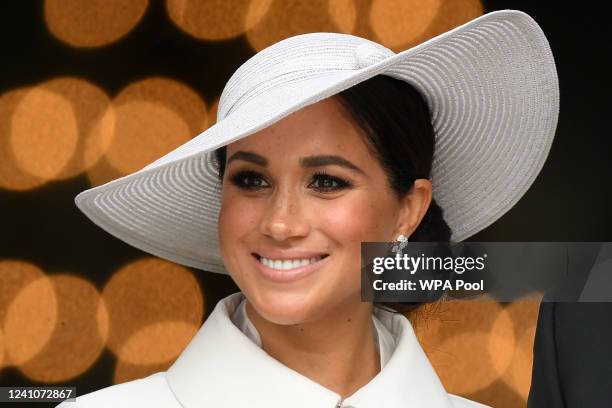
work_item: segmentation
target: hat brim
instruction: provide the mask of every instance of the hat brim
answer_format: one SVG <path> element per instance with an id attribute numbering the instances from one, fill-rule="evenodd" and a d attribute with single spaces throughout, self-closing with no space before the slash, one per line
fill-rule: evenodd
<path id="1" fill-rule="evenodd" d="M 322 72 L 280 85 L 248 100 L 201 134 L 137 172 L 80 193 L 75 199 L 77 206 L 96 224 L 114 236 L 142 250 L 180 264 L 213 272 L 227 273 L 219 251 L 217 222 L 221 204 L 221 192 L 213 156 L 214 150 L 265 128 L 299 109 L 336 94 L 376 75 L 383 74 L 407 81 L 419 89 L 428 102 L 436 135 L 436 150 L 432 170 L 433 195 L 444 211 L 444 216 L 452 231 L 451 241 L 461 241 L 490 225 L 516 204 L 537 177 L 548 155 L 556 129 L 559 107 L 559 91 L 554 59 L 544 33 L 531 17 L 519 11 L 505 10 L 487 14 L 412 48 L 374 62 L 364 68 Z M 324 35 L 330 33 L 313 33 L 305 35 Z"/>

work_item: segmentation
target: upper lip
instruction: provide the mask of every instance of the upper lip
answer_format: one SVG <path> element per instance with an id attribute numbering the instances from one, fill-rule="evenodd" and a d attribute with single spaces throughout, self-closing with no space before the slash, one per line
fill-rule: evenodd
<path id="1" fill-rule="evenodd" d="M 268 249 L 255 252 L 253 254 L 260 257 L 264 257 L 269 259 L 280 260 L 311 258 L 316 257 L 329 255 L 327 253 L 294 249 L 292 250 Z"/>

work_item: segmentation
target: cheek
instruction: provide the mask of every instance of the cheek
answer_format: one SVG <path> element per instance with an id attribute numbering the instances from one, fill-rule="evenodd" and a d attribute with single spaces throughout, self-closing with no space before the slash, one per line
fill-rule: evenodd
<path id="1" fill-rule="evenodd" d="M 219 215 L 219 243 L 222 254 L 226 254 L 232 247 L 236 248 L 238 242 L 250 232 L 254 227 L 256 223 L 255 217 L 257 213 L 252 207 L 248 200 L 242 200 L 235 196 L 228 196 L 223 198 L 223 203 Z"/>
<path id="2" fill-rule="evenodd" d="M 369 197 L 363 197 L 358 199 L 347 200 L 330 207 L 324 211 L 320 212 L 324 218 L 320 225 L 324 225 L 326 233 L 336 238 L 338 242 L 345 243 L 354 242 L 358 247 L 361 241 L 374 241 L 384 238 L 385 232 L 389 229 L 388 220 L 391 211 L 381 207 L 381 203 L 379 203 Z"/>

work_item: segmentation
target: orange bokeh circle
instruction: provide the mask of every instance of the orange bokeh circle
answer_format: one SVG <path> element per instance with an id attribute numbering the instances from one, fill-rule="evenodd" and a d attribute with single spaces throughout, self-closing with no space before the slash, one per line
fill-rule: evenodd
<path id="1" fill-rule="evenodd" d="M 515 342 L 514 324 L 509 314 L 499 303 L 491 301 L 444 301 L 428 306 L 415 317 L 415 330 L 424 349 L 445 387 L 449 392 L 463 395 L 476 392 L 485 388 L 501 377 L 502 373 L 510 364 L 516 347 Z M 478 358 L 474 358 L 474 350 L 478 350 Z M 467 371 L 470 375 L 466 376 Z"/>
<path id="2" fill-rule="evenodd" d="M 153 77 L 130 84 L 115 97 L 96 127 L 96 138 L 104 147 L 104 157 L 86 173 L 93 186 L 100 185 L 138 170 L 186 142 L 204 130 L 208 125 L 206 104 L 198 94 L 186 85 L 167 78 Z"/>
<path id="3" fill-rule="evenodd" d="M 174 23 L 185 32 L 196 38 L 210 41 L 231 39 L 242 34 L 256 24 L 267 12 L 272 0 L 235 0 L 231 1 L 221 0 L 166 0 L 166 6 L 168 14 Z"/>
<path id="4" fill-rule="evenodd" d="M 99 124 L 105 111 L 109 108 L 110 100 L 104 91 L 98 87 L 82 79 L 70 77 L 60 77 L 31 87 L 15 89 L 6 93 L 0 97 L 0 153 L 3 159 L 0 163 L 0 187 L 13 190 L 26 190 L 38 187 L 50 181 L 61 180 L 76 176 L 94 165 L 102 156 L 108 147 L 108 140 L 104 139 L 105 133 L 99 131 Z"/>
<path id="5" fill-rule="evenodd" d="M 108 327 L 106 312 L 97 289 L 85 279 L 69 274 L 56 274 L 48 276 L 54 290 L 56 301 L 56 320 L 52 334 L 41 350 L 32 358 L 18 365 L 19 370 L 30 379 L 37 382 L 51 383 L 65 381 L 74 378 L 88 370 L 101 354 L 106 341 L 106 334 L 103 327 Z"/>
<path id="6" fill-rule="evenodd" d="M 159 258 L 147 257 L 129 263 L 115 272 L 104 288 L 102 293 L 109 316 L 109 329 L 108 346 L 122 362 L 130 364 L 147 365 L 162 363 L 176 357 L 200 326 L 204 310 L 204 299 L 198 282 L 189 269 Z"/>
<path id="7" fill-rule="evenodd" d="M 148 0 L 90 0 L 86 1 L 74 0 L 46 0 L 44 6 L 45 21 L 50 32 L 60 40 L 74 47 L 99 47 L 115 42 L 124 36 L 134 28 L 142 18 L 148 6 Z"/>

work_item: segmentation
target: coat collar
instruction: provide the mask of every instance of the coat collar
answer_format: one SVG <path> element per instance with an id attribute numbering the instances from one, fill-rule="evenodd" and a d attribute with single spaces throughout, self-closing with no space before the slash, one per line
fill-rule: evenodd
<path id="1" fill-rule="evenodd" d="M 220 300 L 201 328 L 166 374 L 168 384 L 184 408 L 234 406 L 248 406 L 252 408 L 314 408 L 335 408 L 341 396 L 280 363 L 251 341 L 231 320 L 232 314 L 244 296 L 240 291 Z M 369 408 L 399 408 L 423 406 L 439 408 L 452 408 L 452 403 L 422 349 L 407 318 L 375 307 L 374 312 L 395 338 L 397 344 L 392 356 L 383 368 L 371 381 L 342 402 L 342 407 Z"/>

